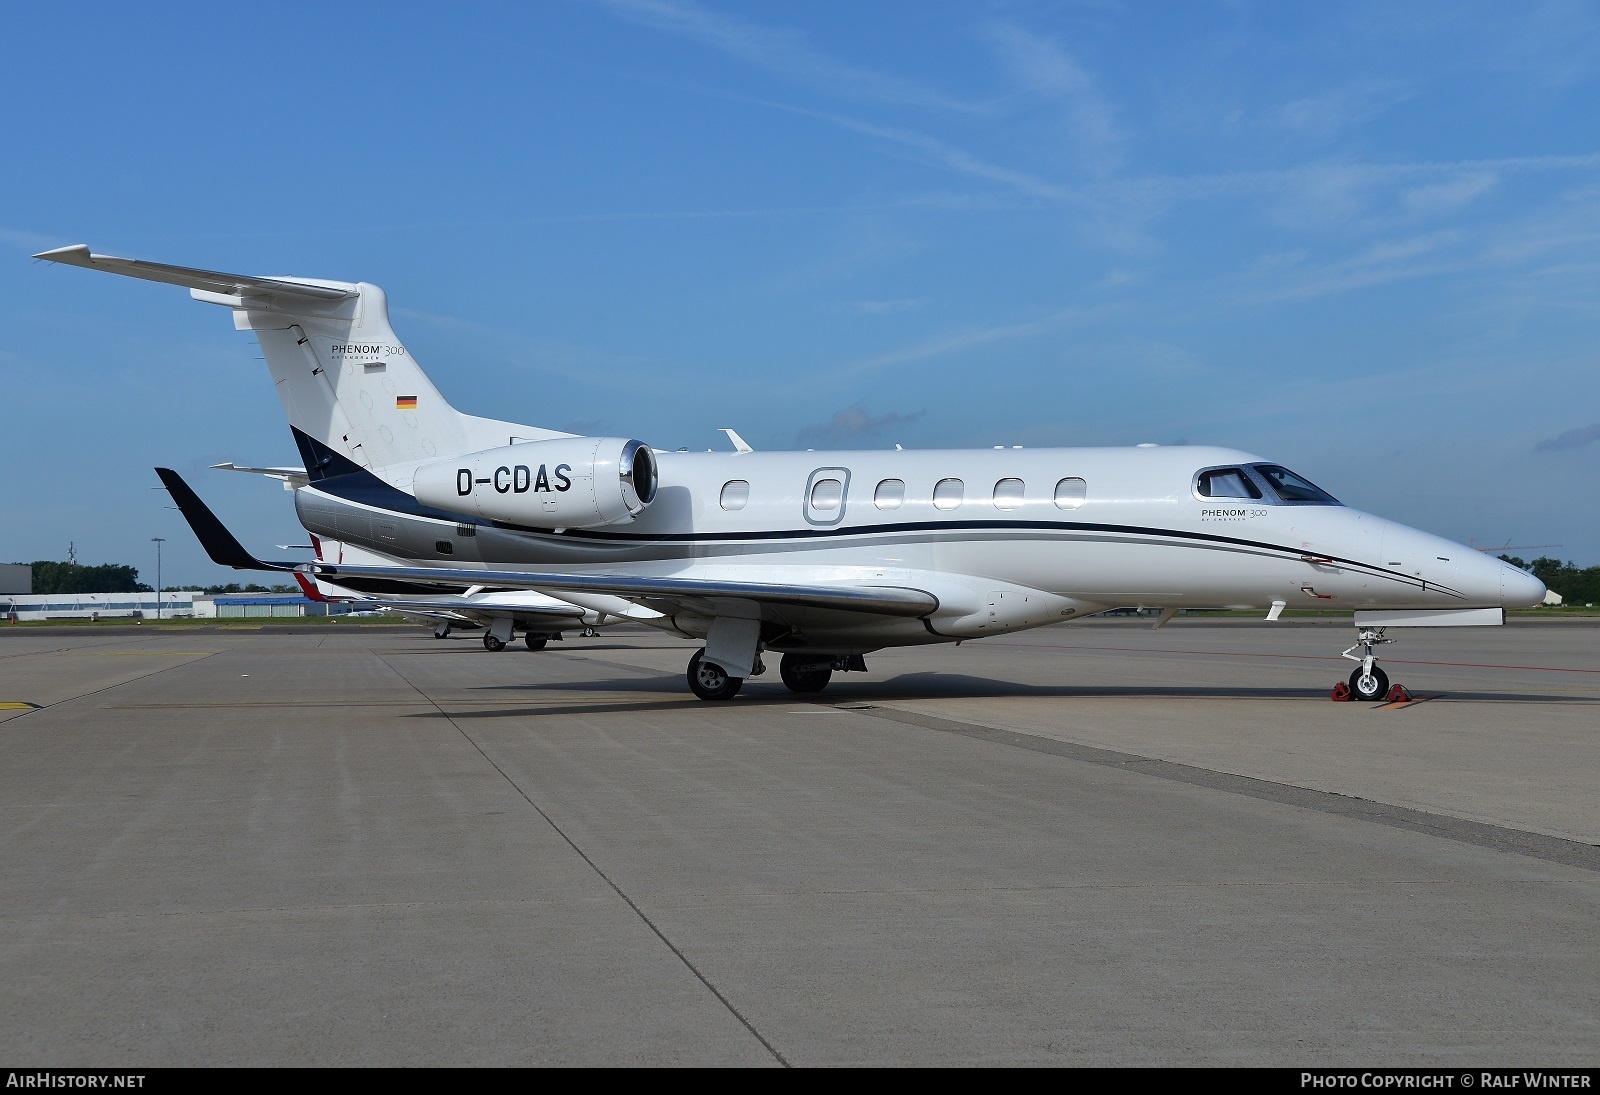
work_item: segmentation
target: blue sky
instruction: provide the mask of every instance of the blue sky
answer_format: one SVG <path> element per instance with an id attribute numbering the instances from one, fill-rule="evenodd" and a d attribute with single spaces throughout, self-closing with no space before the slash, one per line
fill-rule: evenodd
<path id="1" fill-rule="evenodd" d="M 6 5 L 0 87 L 0 441 L 10 472 L 0 483 L 0 561 L 58 558 L 133 563 L 153 579 L 152 536 L 164 536 L 167 583 L 233 580 L 204 559 L 149 469 L 176 466 L 254 548 L 303 541 L 286 495 L 270 482 L 203 469 L 214 462 L 295 463 L 295 453 L 253 341 L 181 290 L 31 262 L 30 252 L 81 241 L 108 253 L 243 272 L 372 280 L 388 290 L 397 333 L 460 409 L 560 428 L 634 436 L 668 448 L 725 446 L 715 428 L 732 425 L 758 447 L 1223 443 L 1282 460 L 1352 504 L 1466 542 L 1561 547 L 1520 551 L 1600 564 L 1600 8 L 1591 3 L 719 3 L 682 0 L 549 0 L 519 5 Z"/>

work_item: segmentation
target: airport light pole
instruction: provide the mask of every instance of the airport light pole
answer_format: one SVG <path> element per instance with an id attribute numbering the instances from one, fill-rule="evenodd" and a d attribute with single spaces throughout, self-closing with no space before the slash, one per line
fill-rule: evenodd
<path id="1" fill-rule="evenodd" d="M 151 539 L 157 546 L 157 617 L 159 621 L 162 617 L 162 600 L 161 593 L 162 589 L 161 570 L 161 545 L 165 540 L 161 537 L 155 537 Z"/>

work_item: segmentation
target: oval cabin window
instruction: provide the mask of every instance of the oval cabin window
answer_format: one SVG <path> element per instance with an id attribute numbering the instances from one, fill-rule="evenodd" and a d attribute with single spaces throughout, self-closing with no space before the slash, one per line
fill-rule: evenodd
<path id="1" fill-rule="evenodd" d="M 841 480 L 830 478 L 816 480 L 813 485 L 810 498 L 811 506 L 813 510 L 830 512 L 839 508 L 842 499 L 843 487 Z"/>
<path id="2" fill-rule="evenodd" d="M 997 482 L 994 489 L 993 500 L 996 507 L 1003 510 L 1012 510 L 1023 506 L 1025 487 L 1023 480 L 1016 478 L 1006 478 Z"/>
<path id="3" fill-rule="evenodd" d="M 747 481 L 735 480 L 726 483 L 722 489 L 720 497 L 720 505 L 724 510 L 733 511 L 742 510 L 748 502 L 750 486 Z"/>
<path id="4" fill-rule="evenodd" d="M 1057 483 L 1054 495 L 1055 504 L 1060 508 L 1069 510 L 1078 508 L 1086 499 L 1086 482 L 1083 478 L 1070 477 L 1062 479 Z"/>
<path id="5" fill-rule="evenodd" d="M 936 485 L 933 494 L 933 501 L 936 508 L 947 511 L 952 510 L 960 506 L 963 499 L 964 485 L 961 479 L 948 478 L 939 481 Z"/>
<path id="6" fill-rule="evenodd" d="M 874 502 L 878 509 L 891 510 L 899 508 L 903 503 L 905 496 L 905 485 L 903 481 L 898 479 L 887 479 L 879 483 L 874 494 Z"/>

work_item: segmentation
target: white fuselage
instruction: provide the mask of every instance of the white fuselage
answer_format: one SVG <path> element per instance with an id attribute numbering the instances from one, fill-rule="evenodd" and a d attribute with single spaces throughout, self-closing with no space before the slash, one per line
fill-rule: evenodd
<path id="1" fill-rule="evenodd" d="M 1257 465 L 1259 457 L 1223 448 L 1142 446 L 1121 448 L 709 453 L 659 452 L 660 486 L 652 503 L 633 521 L 591 529 L 542 530 L 455 516 L 403 513 L 375 498 L 364 504 L 336 494 L 337 480 L 299 491 L 299 514 L 311 530 L 367 544 L 388 555 L 455 567 L 552 569 L 773 582 L 879 581 L 930 589 L 941 609 L 928 620 L 812 621 L 809 643 L 852 649 L 980 636 L 1031 627 L 1118 606 L 1267 609 L 1277 600 L 1292 608 L 1387 609 L 1495 608 L 1536 603 L 1545 591 L 1535 578 L 1469 548 L 1338 504 L 1287 504 L 1266 490 L 1261 498 L 1201 497 L 1195 478 L 1201 469 Z M 702 635 L 709 621 L 636 612 L 633 616 L 692 635 Z M 572 595 L 573 602 L 615 612 L 616 598 Z"/>

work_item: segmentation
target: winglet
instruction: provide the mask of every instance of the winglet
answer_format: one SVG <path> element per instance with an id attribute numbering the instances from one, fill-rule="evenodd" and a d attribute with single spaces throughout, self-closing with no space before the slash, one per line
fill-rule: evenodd
<path id="1" fill-rule="evenodd" d="M 314 581 L 303 572 L 295 571 L 293 575 L 305 596 L 311 601 L 321 603 L 334 603 L 333 599 L 322 594 Z"/>
<path id="2" fill-rule="evenodd" d="M 295 564 L 274 564 L 261 561 L 249 553 L 178 474 L 171 469 L 155 468 L 156 472 L 208 555 L 215 563 L 235 569 L 276 571 L 293 571 Z"/>

